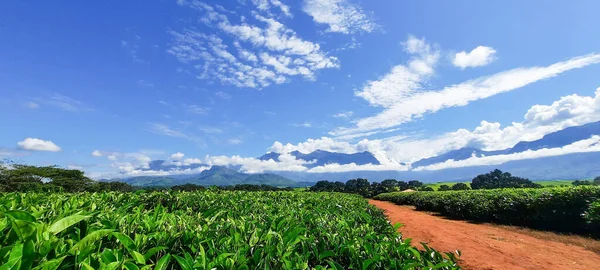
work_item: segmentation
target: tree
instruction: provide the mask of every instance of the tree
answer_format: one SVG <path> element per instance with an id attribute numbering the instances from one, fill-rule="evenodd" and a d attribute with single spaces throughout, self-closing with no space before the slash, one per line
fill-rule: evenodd
<path id="1" fill-rule="evenodd" d="M 497 169 L 489 173 L 478 175 L 472 180 L 471 187 L 473 189 L 484 189 L 507 188 L 537 188 L 542 186 L 527 179 L 514 176 L 507 172 L 503 172 Z"/>
<path id="2" fill-rule="evenodd" d="M 595 185 L 600 185 L 600 176 L 595 178 L 594 179 L 593 181 Z"/>
<path id="3" fill-rule="evenodd" d="M 394 179 L 387 179 L 383 181 L 380 184 L 383 191 L 383 192 L 380 193 L 384 193 L 398 191 L 399 189 L 398 185 L 398 181 Z"/>
<path id="4" fill-rule="evenodd" d="M 450 186 L 449 186 L 445 184 L 441 185 L 440 185 L 438 189 L 438 191 L 446 191 L 451 190 Z"/>
<path id="5" fill-rule="evenodd" d="M 415 180 L 412 180 L 408 182 L 408 188 L 417 190 L 419 187 L 423 186 L 423 183 L 419 181 Z"/>
<path id="6" fill-rule="evenodd" d="M 367 179 L 357 178 L 359 179 L 353 179 L 346 182 L 345 188 L 345 192 L 350 193 L 354 193 L 362 195 L 364 197 L 370 197 L 370 184 Z"/>
<path id="7" fill-rule="evenodd" d="M 426 186 L 421 188 L 420 187 L 419 191 L 434 191 L 434 190 L 433 188 L 429 186 Z"/>
<path id="8" fill-rule="evenodd" d="M 589 180 L 577 180 L 571 183 L 573 184 L 571 185 L 576 186 L 589 186 L 594 185 L 594 182 L 593 182 Z"/>
<path id="9" fill-rule="evenodd" d="M 404 181 L 399 181 L 398 180 L 397 185 L 400 191 L 402 191 L 408 189 L 409 187 L 408 183 Z"/>
<path id="10" fill-rule="evenodd" d="M 454 184 L 451 188 L 453 190 L 469 190 L 470 188 L 467 184 L 463 183 L 458 183 Z"/>

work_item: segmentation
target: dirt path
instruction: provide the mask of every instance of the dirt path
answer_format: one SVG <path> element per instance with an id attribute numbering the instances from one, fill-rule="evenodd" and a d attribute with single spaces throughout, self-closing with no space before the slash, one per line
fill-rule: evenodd
<path id="1" fill-rule="evenodd" d="M 577 246 L 571 246 L 558 242 L 543 240 L 526 235 L 485 224 L 474 224 L 463 221 L 451 220 L 421 212 L 416 211 L 409 207 L 396 205 L 386 202 L 372 200 L 368 202 L 384 210 L 392 223 L 398 222 L 404 224 L 400 229 L 404 238 L 412 238 L 414 243 L 424 242 L 439 251 L 453 251 L 457 249 L 462 252 L 460 265 L 465 269 L 600 269 L 600 255 Z"/>

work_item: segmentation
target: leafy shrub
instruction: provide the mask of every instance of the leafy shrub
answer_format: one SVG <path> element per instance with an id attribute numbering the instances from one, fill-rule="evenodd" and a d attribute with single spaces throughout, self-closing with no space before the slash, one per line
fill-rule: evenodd
<path id="1" fill-rule="evenodd" d="M 600 200 L 598 200 L 591 203 L 588 209 L 585 213 L 584 216 L 589 223 L 593 226 L 600 228 Z"/>
<path id="2" fill-rule="evenodd" d="M 334 269 L 458 269 L 453 253 L 445 255 L 425 247 L 424 252 L 410 246 L 410 240 L 403 240 L 380 210 L 370 205 L 362 198 L 356 195 L 333 193 L 227 191 L 212 189 L 207 191 L 181 192 L 89 193 L 84 195 L 65 193 L 0 193 L 0 266 L 5 269 L 137 269 L 322 269 L 326 267 Z"/>
<path id="3" fill-rule="evenodd" d="M 377 195 L 375 199 L 390 201 L 402 205 L 414 205 L 419 210 L 438 212 L 449 217 L 460 219 L 526 226 L 534 228 L 547 229 L 561 231 L 580 232 L 589 231 L 589 225 L 584 217 L 584 213 L 588 207 L 589 202 L 600 198 L 600 187 L 586 186 L 563 188 L 515 189 L 476 190 L 464 191 L 427 192 L 401 193 L 389 193 Z"/>

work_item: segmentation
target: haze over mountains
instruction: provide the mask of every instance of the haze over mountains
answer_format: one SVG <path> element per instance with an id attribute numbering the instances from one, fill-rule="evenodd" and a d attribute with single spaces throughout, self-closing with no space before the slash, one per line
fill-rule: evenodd
<path id="1" fill-rule="evenodd" d="M 600 152 L 576 153 L 536 158 L 526 158 L 518 160 L 508 161 L 493 165 L 461 166 L 463 167 L 432 170 L 421 170 L 428 166 L 455 161 L 462 161 L 477 158 L 508 155 L 543 149 L 555 149 L 567 146 L 580 141 L 588 139 L 595 135 L 600 135 L 600 121 L 583 125 L 571 127 L 555 132 L 547 134 L 538 140 L 530 141 L 523 141 L 510 148 L 501 150 L 487 151 L 476 148 L 463 148 L 455 150 L 436 156 L 422 159 L 411 164 L 412 169 L 404 171 L 360 171 L 317 173 L 286 171 L 273 171 L 261 174 L 249 174 L 239 172 L 240 167 L 212 166 L 200 163 L 185 164 L 164 160 L 156 160 L 149 162 L 149 166 L 144 170 L 153 171 L 168 171 L 175 168 L 182 170 L 207 169 L 198 174 L 187 174 L 168 176 L 143 176 L 124 179 L 130 184 L 142 186 L 156 185 L 167 186 L 188 183 L 206 185 L 265 184 L 275 186 L 305 186 L 318 180 L 345 181 L 354 178 L 366 178 L 377 182 L 388 178 L 401 179 L 416 179 L 427 182 L 434 181 L 450 181 L 469 180 L 478 174 L 487 172 L 496 168 L 507 171 L 517 175 L 535 180 L 556 179 L 577 179 L 593 177 L 600 175 Z M 295 150 L 289 153 L 296 158 L 307 162 L 306 167 L 310 168 L 332 164 L 345 165 L 349 164 L 364 165 L 369 164 L 378 165 L 382 163 L 371 153 L 366 151 L 357 153 L 339 153 L 321 150 L 317 150 L 309 153 L 303 153 Z M 270 160 L 279 161 L 280 153 L 270 152 L 257 159 L 265 161 Z"/>

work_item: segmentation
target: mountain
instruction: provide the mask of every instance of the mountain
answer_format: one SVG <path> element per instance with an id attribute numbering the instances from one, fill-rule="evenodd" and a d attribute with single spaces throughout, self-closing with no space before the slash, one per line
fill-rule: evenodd
<path id="1" fill-rule="evenodd" d="M 508 151 L 511 153 L 516 153 L 528 150 L 536 150 L 546 148 L 553 148 L 565 146 L 581 140 L 587 139 L 594 135 L 600 135 L 600 121 L 579 126 L 570 127 L 559 131 L 547 134 L 541 139 L 529 142 L 525 141 L 518 143 Z"/>
<path id="2" fill-rule="evenodd" d="M 350 154 L 340 153 L 331 152 L 322 150 L 317 150 L 310 153 L 304 153 L 297 151 L 290 152 L 290 154 L 298 159 L 306 161 L 311 161 L 316 160 L 316 162 L 311 164 L 307 164 L 306 167 L 312 168 L 313 167 L 321 166 L 332 163 L 345 164 L 356 163 L 354 164 L 361 165 L 370 164 L 379 165 L 380 163 L 374 156 L 373 154 L 367 151 Z M 271 160 L 279 161 L 280 153 L 270 152 L 258 158 L 258 159 L 263 160 Z"/>
<path id="3" fill-rule="evenodd" d="M 299 183 L 279 175 L 273 174 L 251 174 L 241 173 L 236 170 L 223 166 L 212 166 L 211 169 L 200 172 L 202 173 L 191 175 L 178 175 L 177 177 L 171 176 L 167 177 L 163 176 L 141 176 L 117 180 L 136 186 L 171 186 L 185 184 L 189 183 L 206 186 L 224 186 L 240 184 L 244 184 L 267 185 L 279 187 L 295 187 L 306 186 L 308 183 Z"/>
<path id="4" fill-rule="evenodd" d="M 538 140 L 532 141 L 521 141 L 511 148 L 494 151 L 486 151 L 475 148 L 463 148 L 451 151 L 441 155 L 423 159 L 422 159 L 411 164 L 413 168 L 430 165 L 443 162 L 451 159 L 456 161 L 463 160 L 473 157 L 478 157 L 517 153 L 529 150 L 537 150 L 545 148 L 555 148 L 565 146 L 581 140 L 587 139 L 594 135 L 600 135 L 600 121 L 583 125 L 566 128 L 562 130 L 547 134 Z"/>

